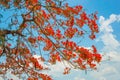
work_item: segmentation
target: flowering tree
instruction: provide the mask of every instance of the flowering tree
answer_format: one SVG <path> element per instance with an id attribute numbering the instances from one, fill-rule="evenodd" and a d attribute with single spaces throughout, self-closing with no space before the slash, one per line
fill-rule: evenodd
<path id="1" fill-rule="evenodd" d="M 1 17 L 4 16 L 9 13 L 13 15 L 7 17 L 6 21 L 2 21 L 2 17 L 1 19 L 1 23 L 0 24 L 5 24 L 8 20 L 8 26 L 4 26 L 7 28 L 5 28 L 1 26 L 0 35 L 0 56 L 1 60 L 0 67 L 0 74 L 2 75 L 6 74 L 7 70 L 10 70 L 12 74 L 17 75 L 27 75 L 27 80 L 36 80 L 40 79 L 45 80 L 52 80 L 52 77 L 48 76 L 47 74 L 43 74 L 41 71 L 45 70 L 49 70 L 48 69 L 38 62 L 38 60 L 32 55 L 36 55 L 35 54 L 42 56 L 38 59 L 43 62 L 52 64 L 53 65 L 57 63 L 55 62 L 60 62 L 65 61 L 71 66 L 70 68 L 66 67 L 64 70 L 63 74 L 68 74 L 71 68 L 79 69 L 83 70 L 92 69 L 96 69 L 96 64 L 100 62 L 101 60 L 101 56 L 97 51 L 96 47 L 92 44 L 91 49 L 88 49 L 79 45 L 79 41 L 86 35 L 92 40 L 96 38 L 95 34 L 99 32 L 98 27 L 96 23 L 97 18 L 96 13 L 93 13 L 89 15 L 88 16 L 81 5 L 80 5 L 73 7 L 69 6 L 67 2 L 62 1 L 58 0 L 0 0 L 0 4 L 1 10 L 7 11 L 7 13 L 5 14 L 0 14 Z"/>

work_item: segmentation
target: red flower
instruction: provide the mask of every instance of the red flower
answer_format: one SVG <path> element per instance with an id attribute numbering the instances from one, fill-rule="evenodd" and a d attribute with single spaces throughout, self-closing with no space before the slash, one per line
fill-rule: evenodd
<path id="1" fill-rule="evenodd" d="M 51 25 L 49 24 L 45 27 L 44 31 L 46 35 L 53 36 L 55 33 Z"/>
<path id="2" fill-rule="evenodd" d="M 85 22 L 84 20 L 80 19 L 76 19 L 76 24 L 81 28 L 84 26 Z"/>
<path id="3" fill-rule="evenodd" d="M 0 51 L 0 56 L 2 54 L 3 50 L 1 48 Z"/>
<path id="4" fill-rule="evenodd" d="M 96 53 L 97 53 L 97 50 L 95 46 L 93 45 L 92 44 L 93 52 Z"/>
<path id="5" fill-rule="evenodd" d="M 66 35 L 66 37 L 72 38 L 78 30 L 76 29 L 78 28 L 71 28 L 71 27 L 67 29 L 64 34 Z"/>
<path id="6" fill-rule="evenodd" d="M 95 62 L 96 61 L 99 63 L 100 62 L 102 58 L 100 54 L 93 54 L 95 58 Z"/>
<path id="7" fill-rule="evenodd" d="M 40 75 L 39 75 L 42 79 L 43 80 L 51 80 L 53 79 L 49 76 L 45 74 L 40 73 Z"/>
<path id="8" fill-rule="evenodd" d="M 68 67 L 67 66 L 64 70 L 63 74 L 69 74 L 71 69 Z"/>

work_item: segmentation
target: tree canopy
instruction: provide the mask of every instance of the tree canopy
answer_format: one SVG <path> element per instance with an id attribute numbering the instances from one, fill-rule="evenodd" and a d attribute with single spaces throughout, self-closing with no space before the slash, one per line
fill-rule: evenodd
<path id="1" fill-rule="evenodd" d="M 44 74 L 40 71 L 46 70 L 50 70 L 46 67 L 45 67 L 41 64 L 39 62 L 34 56 L 36 54 L 40 56 L 39 59 L 40 61 L 54 65 L 56 62 L 60 62 L 65 61 L 71 66 L 70 68 L 66 67 L 64 70 L 63 74 L 68 74 L 71 68 L 79 69 L 83 70 L 92 69 L 96 69 L 96 64 L 100 63 L 102 57 L 99 53 L 94 45 L 92 45 L 90 49 L 80 45 L 81 44 L 81 40 L 86 39 L 83 37 L 87 37 L 93 40 L 96 38 L 96 33 L 100 32 L 99 31 L 98 26 L 96 22 L 97 19 L 96 12 L 91 14 L 87 14 L 81 5 L 74 6 L 70 6 L 67 2 L 68 1 L 54 0 L 0 0 L 0 9 L 1 7 L 0 17 L 1 22 L 0 25 L 0 57 L 1 61 L 0 66 L 0 74 L 3 75 L 9 70 L 11 71 L 11 74 L 23 76 L 21 75 L 27 75 L 27 80 L 40 80 L 38 79 L 47 80 L 52 80 L 52 77 L 46 74 Z M 3 19 L 4 17 L 5 16 L 8 18 Z M 2 13 L 2 9 L 4 13 Z"/>

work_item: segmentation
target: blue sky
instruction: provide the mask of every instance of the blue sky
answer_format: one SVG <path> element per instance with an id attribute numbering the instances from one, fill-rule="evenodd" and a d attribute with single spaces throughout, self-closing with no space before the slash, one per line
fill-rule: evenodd
<path id="1" fill-rule="evenodd" d="M 89 13 L 91 13 L 97 11 L 98 11 L 98 24 L 100 28 L 100 32 L 95 41 L 92 41 L 93 44 L 96 45 L 96 46 L 102 54 L 104 54 L 103 60 L 99 66 L 98 64 L 98 70 L 96 71 L 88 71 L 86 75 L 85 72 L 80 70 L 72 70 L 70 74 L 68 75 L 62 75 L 63 70 L 65 66 L 64 67 L 63 63 L 58 63 L 55 65 L 51 65 L 51 71 L 47 72 L 48 74 L 52 75 L 55 80 L 120 80 L 119 74 L 120 74 L 120 40 L 120 6 L 119 7 L 120 0 L 66 0 L 68 1 L 70 5 L 74 6 L 75 5 L 82 5 L 85 10 Z M 19 80 L 14 76 L 9 76 L 11 77 L 15 77 L 15 80 Z M 2 78 L 0 78 L 0 80 L 2 80 Z M 110 59 L 110 60 L 107 59 L 111 58 Z M 68 66 L 67 63 L 66 66 Z"/>
<path id="2" fill-rule="evenodd" d="M 98 11 L 99 15 L 100 17 L 100 15 L 104 15 L 105 17 L 109 17 L 110 14 L 114 13 L 115 14 L 119 14 L 120 12 L 120 5 L 119 7 L 120 0 L 78 0 L 72 1 L 74 0 L 69 0 L 69 3 L 72 5 L 83 5 L 84 8 L 89 12 L 91 12 Z"/>

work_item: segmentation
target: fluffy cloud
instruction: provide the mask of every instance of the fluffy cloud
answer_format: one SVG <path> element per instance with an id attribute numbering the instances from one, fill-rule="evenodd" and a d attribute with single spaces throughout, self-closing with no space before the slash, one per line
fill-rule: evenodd
<path id="1" fill-rule="evenodd" d="M 91 74 L 91 76 L 95 76 L 97 80 L 99 77 L 99 80 L 120 80 L 119 76 L 120 72 L 120 70 L 118 66 L 120 66 L 120 52 L 119 54 L 120 50 L 120 42 L 115 38 L 118 36 L 114 35 L 114 32 L 113 27 L 115 26 L 112 26 L 112 23 L 120 22 L 120 15 L 111 14 L 109 18 L 107 19 L 106 19 L 102 16 L 101 15 L 99 19 L 100 27 L 100 34 L 101 34 L 98 39 L 98 42 L 102 42 L 104 45 L 103 49 L 101 51 L 105 53 L 106 53 L 104 57 L 103 56 L 104 60 L 108 59 L 109 56 L 110 60 L 108 61 L 103 61 L 100 66 L 99 69 L 98 73 L 95 73 L 97 72 Z"/>
<path id="2" fill-rule="evenodd" d="M 83 78 L 75 77 L 74 80 L 85 80 L 87 79 Z"/>
<path id="3" fill-rule="evenodd" d="M 119 47 L 120 47 L 120 42 L 116 40 L 115 36 L 112 32 L 114 31 L 112 28 L 111 24 L 117 21 L 120 21 L 120 15 L 117 15 L 114 14 L 110 15 L 109 19 L 106 19 L 102 16 L 101 15 L 99 20 L 100 26 L 100 31 L 102 34 L 99 39 L 101 40 L 99 41 L 102 41 L 104 45 L 105 45 L 103 49 L 104 49 L 105 52 L 106 50 L 110 52 L 110 51 L 114 51 L 115 50 Z"/>
<path id="4" fill-rule="evenodd" d="M 109 18 L 110 19 L 106 19 L 102 16 L 101 15 L 99 21 L 100 25 L 100 29 L 101 35 L 99 38 L 99 41 L 103 41 L 101 42 L 105 45 L 104 46 L 102 51 L 110 54 L 106 54 L 109 56 L 114 60 L 116 61 L 116 60 L 120 61 L 119 58 L 120 58 L 120 54 L 118 54 L 120 51 L 120 43 L 117 39 L 116 41 L 116 37 L 113 33 L 114 31 L 111 25 L 111 24 L 116 22 L 120 22 L 120 15 L 111 14 Z"/>

